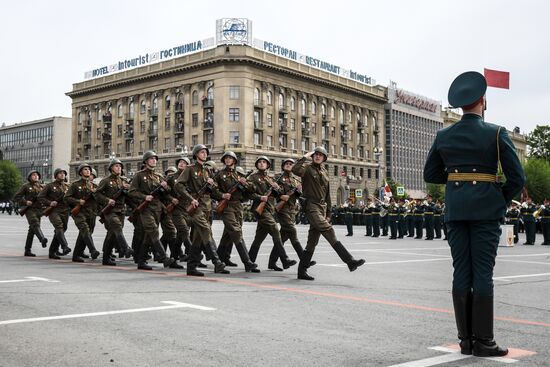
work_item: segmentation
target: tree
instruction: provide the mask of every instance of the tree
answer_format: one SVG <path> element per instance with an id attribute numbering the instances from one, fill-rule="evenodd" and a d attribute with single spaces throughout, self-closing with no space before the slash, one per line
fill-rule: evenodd
<path id="1" fill-rule="evenodd" d="M 0 199 L 4 200 L 11 199 L 19 187 L 21 183 L 21 175 L 17 167 L 13 162 L 9 161 L 2 160 L 0 163 Z"/>
<path id="2" fill-rule="evenodd" d="M 526 179 L 526 183 L 525 185 L 528 191 L 529 197 L 531 197 L 535 203 L 541 203 L 546 198 L 550 198 L 550 161 L 546 161 L 542 159 L 529 159 L 524 168 Z"/>
<path id="3" fill-rule="evenodd" d="M 546 161 L 546 162 L 550 162 L 550 126 L 546 125 L 537 126 L 533 131 L 527 135 L 527 143 L 529 147 L 529 154 L 528 152 L 530 158 L 542 159 Z"/>
<path id="4" fill-rule="evenodd" d="M 445 185 L 443 184 L 439 184 L 427 183 L 427 193 L 432 196 L 432 197 L 434 201 L 441 200 L 439 201 L 444 201 L 445 197 Z"/>

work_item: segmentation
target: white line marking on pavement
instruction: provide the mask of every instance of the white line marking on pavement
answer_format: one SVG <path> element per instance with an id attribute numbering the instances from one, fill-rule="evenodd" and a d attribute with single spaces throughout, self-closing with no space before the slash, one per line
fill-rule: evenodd
<path id="1" fill-rule="evenodd" d="M 529 264 L 546 265 L 550 265 L 550 262 L 545 262 L 529 261 L 515 260 L 499 259 L 498 255 L 497 257 L 497 261 L 505 262 L 522 263 Z"/>
<path id="2" fill-rule="evenodd" d="M 54 320 L 101 316 L 118 314 L 144 312 L 164 310 L 180 308 L 190 308 L 205 311 L 212 311 L 217 309 L 208 307 L 197 305 L 172 301 L 161 301 L 169 306 L 163 306 L 143 308 L 122 310 L 98 312 L 90 313 L 78 314 L 44 317 L 0 321 L 0 325 L 5 325 L 12 324 Z"/>
<path id="3" fill-rule="evenodd" d="M 504 280 L 520 278 L 537 277 L 542 276 L 546 276 L 550 275 L 550 273 L 540 273 L 538 274 L 530 274 L 520 275 L 510 276 L 494 277 L 493 280 Z"/>
<path id="4" fill-rule="evenodd" d="M 406 260 L 387 261 L 373 262 L 366 262 L 365 265 L 374 265 L 391 264 L 408 263 L 427 262 L 442 261 L 446 261 L 450 259 L 451 258 L 436 258 L 434 259 L 426 259 Z"/>
<path id="5" fill-rule="evenodd" d="M 448 354 L 440 356 L 423 359 L 390 366 L 391 367 L 424 367 L 433 366 L 445 363 L 452 362 L 464 359 L 471 358 L 471 355 L 463 355 L 459 353 L 451 353 L 453 354 Z"/>
<path id="6" fill-rule="evenodd" d="M 60 281 L 45 278 L 39 277 L 25 277 L 25 279 L 7 280 L 0 280 L 0 283 L 11 283 L 22 282 L 39 281 L 56 283 Z"/>

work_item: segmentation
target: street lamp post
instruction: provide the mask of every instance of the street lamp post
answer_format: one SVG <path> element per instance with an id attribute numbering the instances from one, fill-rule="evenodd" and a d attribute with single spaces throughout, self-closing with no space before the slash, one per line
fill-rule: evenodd
<path id="1" fill-rule="evenodd" d="M 47 177 L 49 176 L 48 171 L 48 159 L 47 159 L 43 162 L 42 167 L 43 165 L 42 180 L 44 182 L 46 178 Z"/>
<path id="2" fill-rule="evenodd" d="M 377 168 L 378 176 L 376 179 L 376 188 L 378 197 L 380 198 L 380 180 L 381 174 L 380 170 L 381 166 L 380 161 L 380 157 L 383 152 L 383 149 L 378 146 L 373 149 L 373 153 L 376 161 L 377 163 Z"/>

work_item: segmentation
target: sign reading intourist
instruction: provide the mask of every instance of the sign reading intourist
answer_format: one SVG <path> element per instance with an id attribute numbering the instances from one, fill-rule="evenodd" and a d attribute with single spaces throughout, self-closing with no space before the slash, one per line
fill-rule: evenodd
<path id="1" fill-rule="evenodd" d="M 212 37 L 202 40 L 198 40 L 158 51 L 137 55 L 130 58 L 121 60 L 113 64 L 104 66 L 85 72 L 84 78 L 89 79 L 99 77 L 166 60 L 226 44 L 233 44 L 248 45 L 261 50 L 337 75 L 365 84 L 372 85 L 376 82 L 369 76 L 357 72 L 308 55 L 302 54 L 280 45 L 274 43 L 252 38 L 252 21 L 242 18 L 223 18 L 216 21 L 216 38 Z"/>

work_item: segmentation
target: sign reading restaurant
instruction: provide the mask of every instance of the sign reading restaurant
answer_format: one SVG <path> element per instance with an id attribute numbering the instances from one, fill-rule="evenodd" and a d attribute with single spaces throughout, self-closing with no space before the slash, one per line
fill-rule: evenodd
<path id="1" fill-rule="evenodd" d="M 375 80 L 366 75 L 350 69 L 346 69 L 331 63 L 308 55 L 302 54 L 288 48 L 273 43 L 252 38 L 252 21 L 242 18 L 224 18 L 216 21 L 216 37 L 211 37 L 203 40 L 199 40 L 165 49 L 144 54 L 121 60 L 113 64 L 104 66 L 85 72 L 84 78 L 89 79 L 99 77 L 166 60 L 226 44 L 234 44 L 247 45 L 306 65 L 368 85 L 375 85 Z"/>

